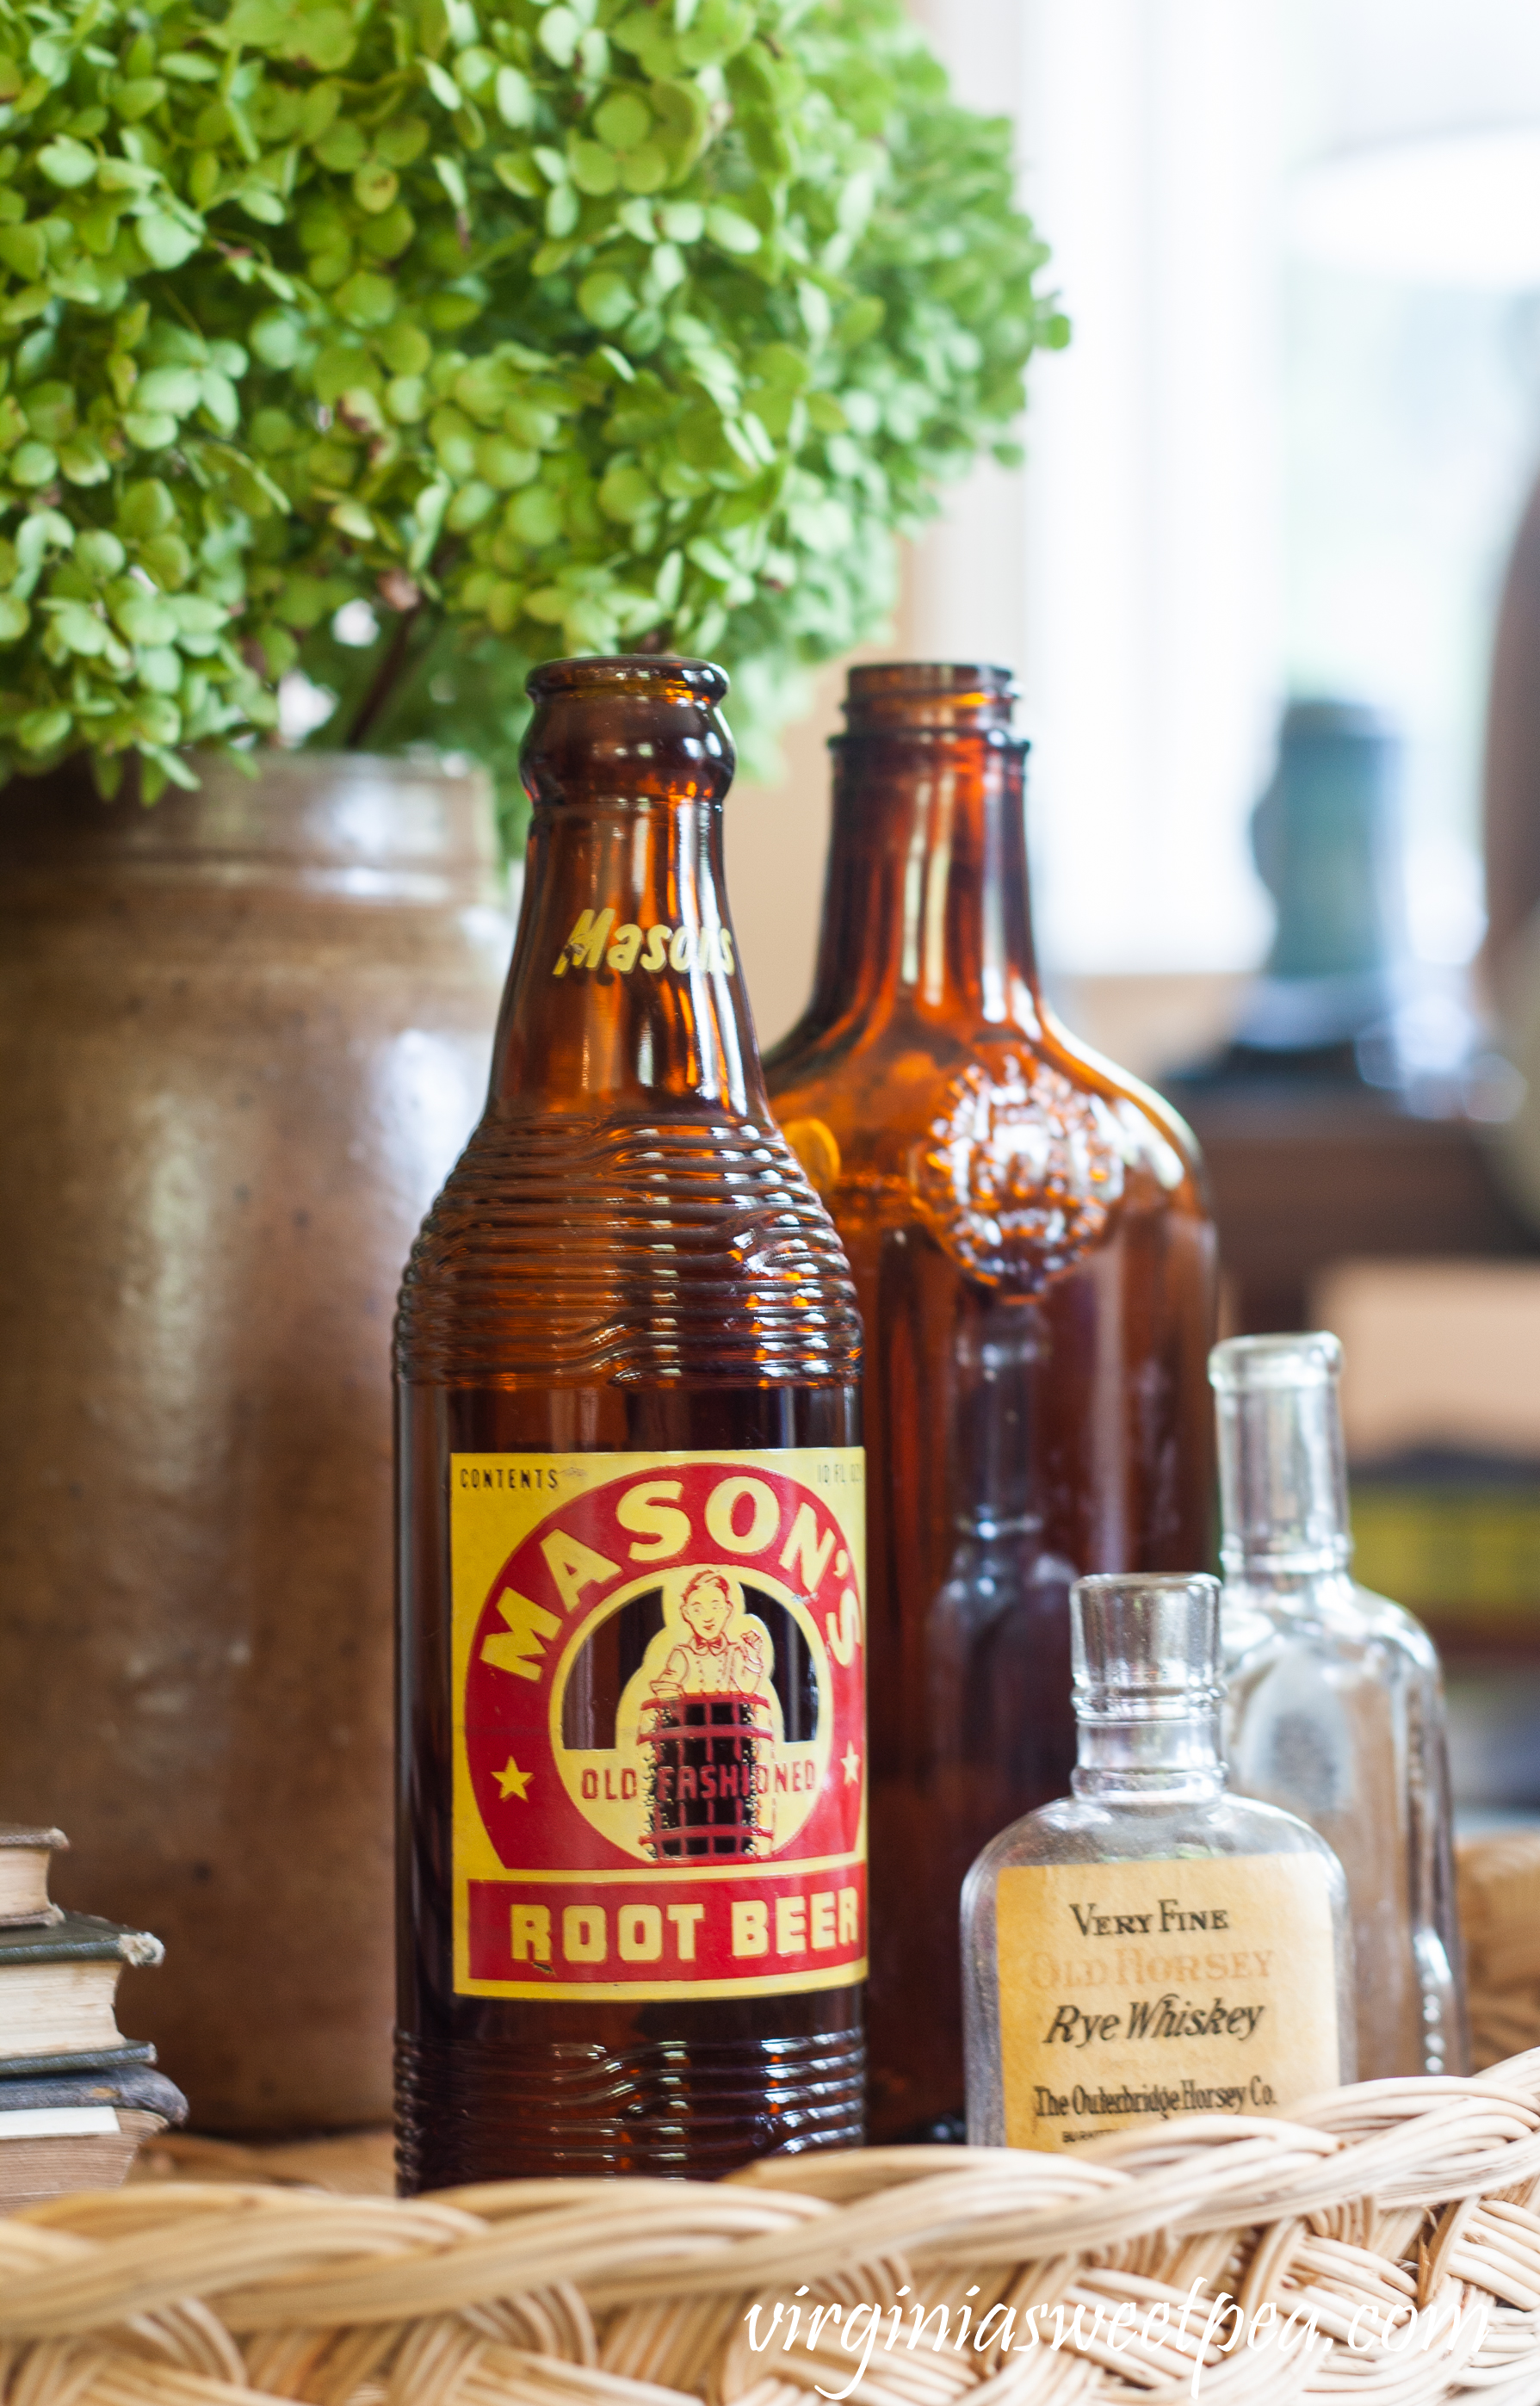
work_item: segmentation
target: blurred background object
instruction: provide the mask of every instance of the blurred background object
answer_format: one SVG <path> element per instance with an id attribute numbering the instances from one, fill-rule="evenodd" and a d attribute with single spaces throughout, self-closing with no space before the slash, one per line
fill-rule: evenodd
<path id="1" fill-rule="evenodd" d="M 1289 1038 L 1247 1074 L 1180 1090 L 1208 1152 L 1236 1330 L 1333 1325 L 1348 1343 L 1349 1393 L 1399 1399 L 1400 1420 L 1348 1409 L 1362 1571 L 1430 1620 L 1450 1657 L 1456 1783 L 1466 1814 L 1540 1814 L 1540 1348 L 1522 1337 L 1540 1304 L 1540 1114 L 1496 1038 L 1498 1010 L 1540 1096 L 1540 941 L 1527 980 L 1525 939 L 1540 893 L 1540 11 L 1518 0 L 922 0 L 917 9 L 969 100 L 1017 111 L 1024 193 L 1046 233 L 1075 339 L 1037 378 L 1024 473 L 980 472 L 912 555 L 888 658 L 998 658 L 1018 671 L 1032 739 L 1028 824 L 1048 983 L 1074 1029 L 1155 1082 L 1224 1057 L 1236 1036 Z M 794 1019 L 809 989 L 838 678 L 827 675 L 774 790 L 742 797 L 728 835 L 743 951 L 766 1041 Z M 1354 821 L 1358 884 L 1308 847 L 1312 817 L 1341 845 Z M 1337 1061 L 1308 1060 L 1309 1012 Z"/>

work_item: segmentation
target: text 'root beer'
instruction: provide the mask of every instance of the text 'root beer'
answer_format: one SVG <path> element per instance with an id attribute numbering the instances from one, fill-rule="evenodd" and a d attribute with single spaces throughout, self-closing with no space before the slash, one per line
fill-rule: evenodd
<path id="1" fill-rule="evenodd" d="M 848 1268 L 828 1218 L 770 1115 L 721 888 L 720 815 L 733 764 L 719 671 L 697 662 L 632 658 L 557 663 L 537 672 L 522 770 L 535 806 L 522 912 L 484 1117 L 422 1231 L 404 1281 L 397 1333 L 401 1678 L 398 2124 L 403 2184 L 414 2190 L 519 2175 L 631 2172 L 706 2176 L 773 2149 L 858 2143 L 863 2133 L 866 1806 L 864 1494 L 859 1411 L 860 1331 Z"/>

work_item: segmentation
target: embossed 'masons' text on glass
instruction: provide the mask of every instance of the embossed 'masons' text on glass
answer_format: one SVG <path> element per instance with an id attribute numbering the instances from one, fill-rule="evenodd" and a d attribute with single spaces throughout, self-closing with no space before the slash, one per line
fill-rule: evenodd
<path id="1" fill-rule="evenodd" d="M 524 901 L 484 1117 L 425 1225 L 405 1277 L 397 1332 L 401 1678 L 397 2114 L 403 2182 L 414 2191 L 516 2175 L 643 2172 L 708 2176 L 770 2151 L 858 2143 L 863 2133 L 868 1649 L 857 1311 L 835 1229 L 770 1112 L 722 891 L 719 821 L 732 764 L 720 672 L 701 663 L 638 659 L 563 662 L 537 671 L 522 770 L 535 803 Z"/>

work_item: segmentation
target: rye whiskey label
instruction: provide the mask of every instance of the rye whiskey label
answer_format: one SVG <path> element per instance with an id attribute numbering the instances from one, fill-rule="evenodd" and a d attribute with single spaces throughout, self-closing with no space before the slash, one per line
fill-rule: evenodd
<path id="1" fill-rule="evenodd" d="M 860 1449 L 706 1453 L 453 1454 L 451 1467 L 455 1757 L 454 1838 L 455 1988 L 464 1994 L 577 1999 L 758 1995 L 847 1985 L 866 1976 L 863 1454 Z"/>
<path id="2" fill-rule="evenodd" d="M 1305 1854 L 1012 1867 L 998 1875 L 997 1915 L 1002 2066 L 1008 2144 L 1051 2151 L 1185 2112 L 1274 2115 L 1338 2084 L 1339 2069 L 1334 1935 L 1326 1866 Z"/>

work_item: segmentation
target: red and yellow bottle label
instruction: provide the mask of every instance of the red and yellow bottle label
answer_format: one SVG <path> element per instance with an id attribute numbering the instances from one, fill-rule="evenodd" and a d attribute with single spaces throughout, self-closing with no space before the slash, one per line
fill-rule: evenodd
<path id="1" fill-rule="evenodd" d="M 455 1990 L 462 1994 L 572 2000 L 764 1995 L 847 1985 L 866 1976 L 864 1457 L 860 1448 L 768 1451 L 452 1455 Z"/>

